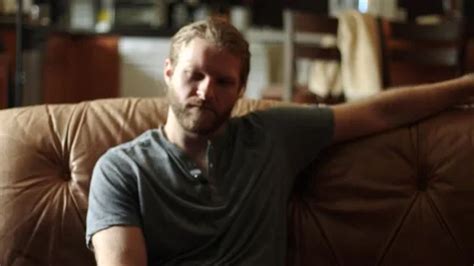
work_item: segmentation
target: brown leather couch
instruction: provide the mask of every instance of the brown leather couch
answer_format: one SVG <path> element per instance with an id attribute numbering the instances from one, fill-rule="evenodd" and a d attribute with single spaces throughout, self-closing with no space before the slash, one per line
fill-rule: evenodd
<path id="1" fill-rule="evenodd" d="M 295 187 L 289 210 L 289 230 L 288 265 L 474 265 L 474 110 L 452 109 L 417 124 L 332 147 L 324 152 L 317 161 L 304 172 Z M 94 265 L 93 255 L 84 245 L 85 223 L 90 176 L 95 162 L 106 149 L 135 137 L 147 129 L 159 126 L 165 121 L 167 106 L 162 99 L 112 99 L 66 105 L 45 105 L 0 111 L 0 266 L 41 265 L 79 266 Z M 241 101 L 236 108 L 235 115 L 276 104 L 272 102 Z"/>

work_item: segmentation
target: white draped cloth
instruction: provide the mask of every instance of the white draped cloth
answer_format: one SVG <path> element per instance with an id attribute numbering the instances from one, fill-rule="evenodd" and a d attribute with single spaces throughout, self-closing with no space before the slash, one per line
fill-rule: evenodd
<path id="1" fill-rule="evenodd" d="M 325 97 L 329 95 L 337 96 L 343 93 L 348 101 L 352 101 L 376 94 L 382 89 L 382 78 L 381 61 L 380 42 L 375 18 L 370 15 L 361 13 L 354 10 L 349 10 L 341 13 L 338 17 L 339 21 L 337 40 L 326 39 L 326 45 L 336 45 L 341 53 L 341 63 L 326 61 L 299 62 L 297 66 L 309 65 L 308 72 L 300 72 L 297 78 L 300 82 L 302 75 L 307 77 L 308 86 L 311 91 L 321 96 Z"/>

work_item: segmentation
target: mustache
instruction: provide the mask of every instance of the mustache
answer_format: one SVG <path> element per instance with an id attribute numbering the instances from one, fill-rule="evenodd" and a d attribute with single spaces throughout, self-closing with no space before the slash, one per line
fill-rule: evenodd
<path id="1" fill-rule="evenodd" d="M 214 106 L 209 102 L 196 97 L 194 97 L 187 100 L 186 107 L 196 107 L 204 109 L 214 110 Z"/>

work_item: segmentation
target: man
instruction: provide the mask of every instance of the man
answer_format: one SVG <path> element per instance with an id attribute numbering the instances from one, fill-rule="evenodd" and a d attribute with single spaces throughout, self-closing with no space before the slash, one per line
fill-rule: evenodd
<path id="1" fill-rule="evenodd" d="M 430 115 L 466 99 L 474 94 L 474 76 L 470 75 L 444 82 L 388 91 L 364 101 L 328 107 L 277 108 L 253 113 L 239 118 L 228 118 L 233 106 L 243 94 L 249 70 L 248 44 L 237 30 L 223 20 L 211 19 L 186 26 L 173 37 L 170 56 L 165 63 L 164 77 L 167 84 L 170 107 L 166 124 L 161 128 L 148 131 L 134 140 L 111 149 L 99 160 L 94 170 L 91 186 L 89 210 L 87 220 L 87 244 L 94 249 L 98 265 L 283 265 L 286 251 L 286 205 L 295 176 L 316 157 L 319 151 L 330 144 L 396 127 Z"/>

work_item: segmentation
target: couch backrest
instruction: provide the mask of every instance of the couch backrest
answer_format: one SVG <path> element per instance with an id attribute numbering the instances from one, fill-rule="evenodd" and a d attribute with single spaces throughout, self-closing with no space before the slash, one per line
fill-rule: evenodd
<path id="1" fill-rule="evenodd" d="M 386 266 L 413 265 L 474 265 L 474 109 L 454 109 L 409 126 L 335 146 L 325 151 L 307 172 L 308 178 L 302 178 L 295 188 L 289 214 L 289 265 L 382 265 Z"/>
<path id="2" fill-rule="evenodd" d="M 407 265 L 464 265 L 474 262 L 474 137 L 474 110 L 453 110 L 411 126 L 336 146 L 326 151 L 302 176 L 295 189 L 289 212 L 289 265 Z M 85 220 L 90 175 L 96 161 L 108 148 L 131 139 L 148 129 L 164 124 L 168 104 L 162 99 L 114 99 L 64 105 L 41 105 L 0 111 L 0 265 L 94 265 L 93 255 L 84 245 Z M 277 105 L 275 102 L 245 100 L 238 102 L 233 115 L 238 115 L 257 109 Z"/>

